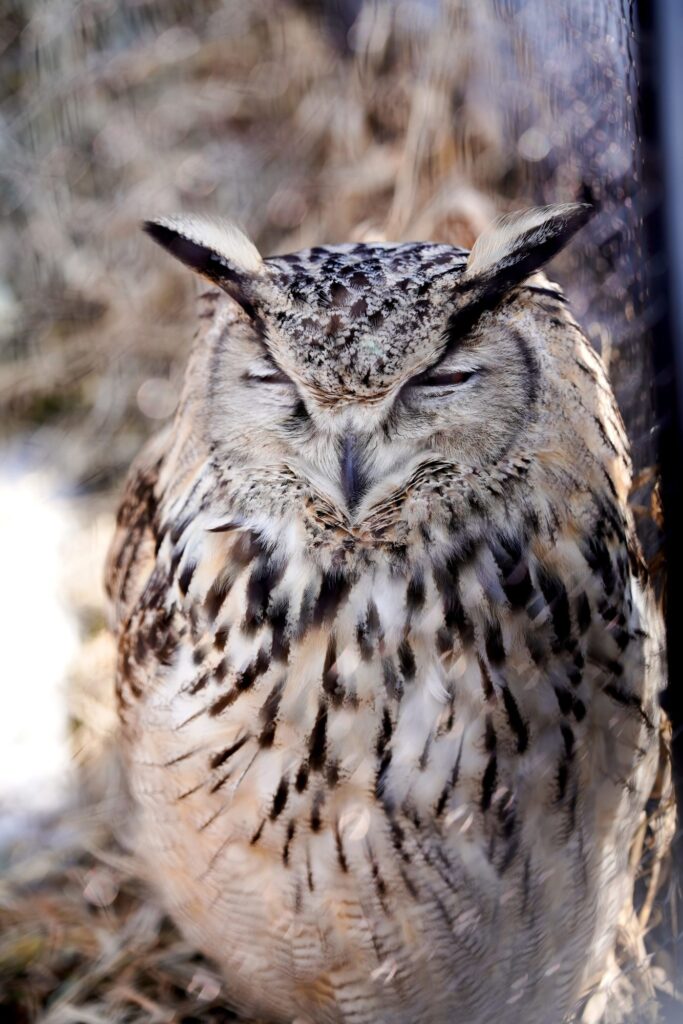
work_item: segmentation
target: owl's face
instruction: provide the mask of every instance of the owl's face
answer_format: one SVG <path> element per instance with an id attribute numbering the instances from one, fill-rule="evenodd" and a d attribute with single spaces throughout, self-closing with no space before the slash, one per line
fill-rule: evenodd
<path id="1" fill-rule="evenodd" d="M 308 492 L 319 495 L 351 525 L 358 524 L 379 504 L 397 495 L 410 496 L 410 481 L 434 461 L 478 472 L 503 458 L 534 414 L 544 367 L 543 279 L 529 277 L 586 219 L 585 207 L 558 207 L 509 220 L 478 241 L 471 254 L 445 245 L 424 244 L 323 247 L 263 261 L 241 236 L 239 256 L 218 251 L 213 237 L 205 244 L 206 225 L 182 221 L 150 225 L 147 230 L 175 254 L 223 286 L 230 295 L 206 339 L 210 390 L 203 403 L 203 427 L 216 458 L 248 468 L 253 488 L 269 488 L 280 474 L 294 475 Z"/>

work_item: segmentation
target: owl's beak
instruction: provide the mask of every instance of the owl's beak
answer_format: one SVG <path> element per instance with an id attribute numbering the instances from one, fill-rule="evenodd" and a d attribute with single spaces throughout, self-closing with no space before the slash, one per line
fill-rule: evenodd
<path id="1" fill-rule="evenodd" d="M 340 463 L 340 479 L 342 492 L 349 512 L 353 513 L 367 490 L 368 483 L 363 464 L 363 448 L 357 436 L 352 433 L 347 433 L 343 439 Z"/>

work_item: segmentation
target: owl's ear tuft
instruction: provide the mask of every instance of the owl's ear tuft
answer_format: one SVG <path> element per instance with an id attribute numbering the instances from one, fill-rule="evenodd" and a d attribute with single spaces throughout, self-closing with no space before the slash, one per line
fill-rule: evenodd
<path id="1" fill-rule="evenodd" d="M 565 246 L 570 239 L 588 220 L 594 212 L 594 207 L 583 203 L 571 203 L 531 209 L 503 216 L 479 236 L 472 249 L 462 281 L 490 281 L 496 293 L 501 294 L 540 268 Z"/>
<path id="2" fill-rule="evenodd" d="M 261 272 L 263 265 L 262 258 L 253 243 L 235 226 L 229 222 L 194 216 L 179 216 L 156 219 L 144 222 L 143 229 L 151 238 L 188 267 L 221 287 L 240 303 L 246 310 L 251 308 L 249 280 Z"/>

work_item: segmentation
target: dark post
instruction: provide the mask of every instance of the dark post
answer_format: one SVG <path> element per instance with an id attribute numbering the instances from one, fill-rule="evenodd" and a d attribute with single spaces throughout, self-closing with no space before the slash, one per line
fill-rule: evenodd
<path id="1" fill-rule="evenodd" d="M 665 591 L 668 656 L 668 687 L 662 701 L 673 726 L 673 766 L 679 821 L 674 857 L 679 887 L 683 876 L 683 830 L 680 825 L 683 806 L 683 326 L 683 3 L 679 0 L 639 0 L 638 9 L 641 74 L 640 87 L 640 107 L 646 211 L 648 309 L 654 359 L 659 461 L 661 470 L 662 503 L 665 520 L 666 587 Z"/>

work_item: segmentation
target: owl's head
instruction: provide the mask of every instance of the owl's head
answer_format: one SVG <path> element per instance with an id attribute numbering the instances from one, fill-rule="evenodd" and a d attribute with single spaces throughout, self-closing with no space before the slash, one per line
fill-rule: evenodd
<path id="1" fill-rule="evenodd" d="M 243 233 L 224 223 L 189 217 L 162 219 L 144 225 L 153 239 L 228 295 L 218 303 L 188 384 L 214 458 L 247 468 L 252 490 L 271 488 L 279 473 L 293 475 L 353 524 L 360 524 L 373 508 L 397 495 L 408 495 L 423 466 L 439 462 L 480 472 L 500 461 L 535 420 L 547 367 L 548 302 L 562 318 L 562 296 L 536 273 L 571 237 L 592 213 L 589 206 L 574 204 L 537 209 L 504 217 L 481 235 L 470 252 L 440 243 L 330 245 L 264 259 Z"/>

